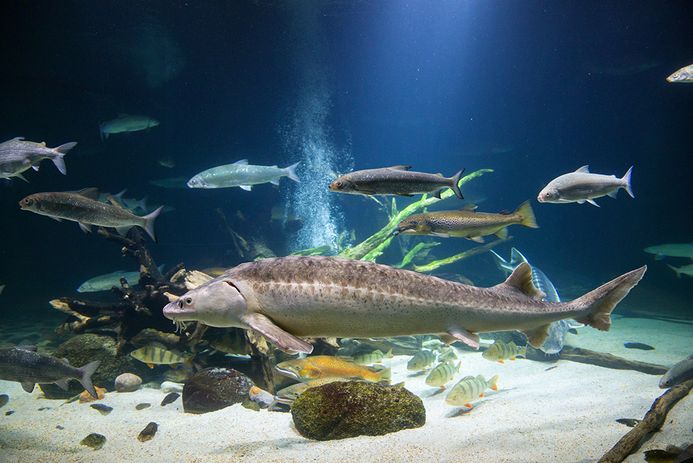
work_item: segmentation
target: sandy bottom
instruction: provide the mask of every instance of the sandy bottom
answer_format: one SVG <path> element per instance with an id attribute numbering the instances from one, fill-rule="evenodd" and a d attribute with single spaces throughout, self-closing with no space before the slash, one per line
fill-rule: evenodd
<path id="1" fill-rule="evenodd" d="M 115 409 L 105 417 L 88 405 L 43 399 L 38 388 L 31 394 L 24 393 L 18 384 L 0 381 L 0 392 L 9 394 L 10 402 L 0 410 L 0 459 L 4 462 L 100 462 L 127 461 L 150 462 L 222 462 L 245 461 L 271 462 L 352 461 L 404 462 L 415 461 L 446 462 L 476 461 L 483 462 L 594 462 L 631 428 L 615 422 L 619 418 L 641 418 L 662 391 L 657 386 L 659 377 L 631 371 L 619 371 L 565 361 L 549 364 L 520 359 L 503 365 L 485 360 L 477 353 L 461 353 L 462 369 L 457 378 L 468 374 L 500 375 L 499 392 L 491 393 L 467 414 L 444 403 L 445 393 L 438 393 L 424 384 L 425 375 L 409 376 L 406 370 L 407 357 L 397 357 L 391 361 L 394 382 L 405 381 L 407 388 L 422 397 L 427 410 L 427 422 L 424 427 L 378 437 L 365 437 L 329 442 L 315 442 L 302 438 L 293 428 L 290 414 L 248 410 L 238 405 L 204 415 L 183 414 L 181 400 L 161 408 L 160 403 L 165 394 L 157 389 L 143 389 L 134 393 L 109 393 L 101 402 Z M 686 355 L 693 342 L 691 326 L 641 319 L 618 319 L 608 334 L 585 328 L 572 340 L 572 344 L 648 362 L 668 364 Z M 642 447 L 641 451 L 692 442 L 693 400 L 690 396 L 677 405 L 666 421 L 664 428 Z M 103 434 L 109 439 L 101 450 L 95 451 L 78 443 L 91 432 Z M 152 441 L 140 443 L 136 436 L 151 421 L 159 423 L 159 431 Z M 635 351 L 623 348 L 623 341 L 639 341 L 656 346 L 655 351 Z M 134 407 L 141 402 L 152 403 L 150 408 L 138 412 Z M 626 460 L 631 463 L 645 461 L 641 452 Z M 14 410 L 15 414 L 4 416 L 7 410 Z"/>

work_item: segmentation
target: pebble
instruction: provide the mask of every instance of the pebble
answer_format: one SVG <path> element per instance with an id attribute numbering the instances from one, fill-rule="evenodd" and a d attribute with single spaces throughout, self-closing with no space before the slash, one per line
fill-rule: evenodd
<path id="1" fill-rule="evenodd" d="M 142 384 L 142 379 L 137 375 L 130 373 L 124 373 L 116 377 L 115 382 L 115 388 L 117 392 L 133 392 L 139 389 Z"/>
<path id="2" fill-rule="evenodd" d="M 135 410 L 142 410 L 150 407 L 152 405 L 149 403 L 139 403 L 141 404 L 137 404 L 135 408 L 137 409 Z"/>
<path id="3" fill-rule="evenodd" d="M 60 430 L 64 430 L 65 429 L 64 427 L 60 425 L 56 425 L 56 429 Z"/>
<path id="4" fill-rule="evenodd" d="M 92 404 L 91 407 L 92 408 L 98 411 L 103 415 L 107 415 L 110 414 L 113 409 L 113 408 L 107 405 L 103 404 Z"/>
<path id="5" fill-rule="evenodd" d="M 174 402 L 180 397 L 180 394 L 176 392 L 171 392 L 165 396 L 161 403 L 161 407 Z"/>
<path id="6" fill-rule="evenodd" d="M 181 393 L 183 390 L 183 384 L 170 381 L 165 381 L 161 383 L 160 390 L 165 393 L 176 392 Z"/>
<path id="7" fill-rule="evenodd" d="M 144 442 L 148 441 L 152 439 L 156 433 L 158 429 L 158 424 L 154 422 L 150 422 L 138 435 L 138 439 L 140 442 Z"/>
<path id="8" fill-rule="evenodd" d="M 94 450 L 98 450 L 102 448 L 106 441 L 106 437 L 100 434 L 96 433 L 91 433 L 82 440 L 79 444 L 93 448 Z"/>
<path id="9" fill-rule="evenodd" d="M 13 414 L 14 412 L 14 410 L 10 410 L 6 412 L 5 415 L 8 416 Z"/>

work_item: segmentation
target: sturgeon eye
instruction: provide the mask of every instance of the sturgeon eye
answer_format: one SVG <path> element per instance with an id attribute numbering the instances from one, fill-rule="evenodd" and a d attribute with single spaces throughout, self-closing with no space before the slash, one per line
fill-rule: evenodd
<path id="1" fill-rule="evenodd" d="M 192 304 L 192 299 L 193 298 L 189 297 L 185 299 L 185 303 L 188 305 Z"/>

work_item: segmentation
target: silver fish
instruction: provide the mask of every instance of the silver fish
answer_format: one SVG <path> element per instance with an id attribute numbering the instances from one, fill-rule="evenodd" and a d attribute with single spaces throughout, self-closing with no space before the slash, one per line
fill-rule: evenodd
<path id="1" fill-rule="evenodd" d="M 664 244 L 652 246 L 645 248 L 644 252 L 656 255 L 655 256 L 655 260 L 661 260 L 665 257 L 681 257 L 693 259 L 693 243 L 673 243 L 669 244 Z"/>
<path id="2" fill-rule="evenodd" d="M 144 229 L 152 239 L 156 240 L 154 232 L 154 223 L 164 206 L 145 216 L 137 216 L 119 206 L 98 202 L 98 190 L 94 188 L 88 188 L 75 192 L 53 192 L 37 193 L 26 197 L 19 202 L 21 209 L 30 211 L 40 215 L 44 215 L 59 220 L 63 219 L 78 222 L 83 231 L 90 231 L 90 225 L 113 228 L 123 235 L 135 225 Z"/>
<path id="3" fill-rule="evenodd" d="M 282 168 L 275 166 L 268 166 L 250 165 L 246 159 L 243 159 L 231 164 L 211 168 L 197 174 L 186 183 L 189 188 L 202 188 L 206 189 L 217 188 L 239 187 L 244 190 L 251 191 L 253 185 L 268 183 L 279 185 L 279 181 L 281 177 L 287 177 L 296 182 L 300 181 L 295 171 L 298 163 Z"/>
<path id="4" fill-rule="evenodd" d="M 664 374 L 660 380 L 659 385 L 660 388 L 669 388 L 693 378 L 693 355 L 690 356 L 674 365 Z"/>
<path id="5" fill-rule="evenodd" d="M 447 340 L 459 340 L 474 348 L 480 347 L 477 332 L 519 330 L 526 334 L 531 344 L 538 347 L 545 341 L 549 323 L 566 318 L 574 318 L 600 330 L 608 330 L 611 324 L 610 313 L 644 275 L 646 266 L 627 273 L 569 303 L 552 303 L 541 301 L 542 294 L 532 285 L 530 265 L 524 263 L 519 265 L 505 282 L 490 288 L 473 287 L 406 270 L 398 269 L 375 263 L 326 257 L 304 257 L 293 256 L 261 260 L 240 265 L 190 291 L 164 307 L 163 315 L 176 322 L 198 321 L 209 326 L 253 329 L 286 351 L 311 353 L 313 346 L 298 337 L 387 337 L 407 335 L 447 333 Z"/>
<path id="6" fill-rule="evenodd" d="M 45 143 L 40 143 L 28 141 L 21 137 L 17 137 L 10 140 L 0 143 L 0 178 L 8 178 L 17 177 L 27 181 L 22 174 L 31 167 L 38 172 L 40 162 L 45 159 L 50 159 L 55 165 L 58 170 L 64 175 L 66 174 L 66 166 L 63 158 L 67 152 L 76 146 L 77 142 L 69 142 L 54 148 L 47 147 Z"/>
<path id="7" fill-rule="evenodd" d="M 682 275 L 686 275 L 692 277 L 693 277 L 693 264 L 689 264 L 684 266 L 678 267 L 673 266 L 667 264 L 669 268 L 671 268 L 675 273 L 677 277 L 677 278 L 681 278 Z"/>
<path id="8" fill-rule="evenodd" d="M 148 116 L 136 115 L 120 114 L 117 118 L 100 124 L 99 128 L 102 139 L 106 139 L 111 135 L 120 133 L 131 132 L 146 130 L 159 125 L 158 121 Z"/>
<path id="9" fill-rule="evenodd" d="M 73 367 L 63 360 L 37 353 L 33 347 L 16 347 L 0 349 L 0 379 L 10 381 L 20 382 L 25 392 L 32 392 L 35 383 L 54 383 L 63 389 L 67 389 L 68 379 L 77 379 L 88 392 L 96 399 L 97 395 L 90 378 L 99 365 L 100 361 L 91 362 L 80 368 Z"/>
<path id="10" fill-rule="evenodd" d="M 693 83 L 693 64 L 686 66 L 679 69 L 666 78 L 667 82 L 674 83 Z"/>
<path id="11" fill-rule="evenodd" d="M 450 178 L 443 177 L 442 175 L 411 171 L 411 166 L 405 165 L 398 165 L 390 167 L 355 171 L 339 177 L 329 185 L 329 189 L 336 192 L 353 194 L 374 195 L 391 195 L 410 196 L 416 194 L 431 193 L 435 192 L 435 197 L 440 197 L 440 189 L 451 188 L 459 199 L 464 199 L 458 185 L 464 171 L 463 169 Z"/>
<path id="12" fill-rule="evenodd" d="M 120 279 L 123 278 L 127 280 L 130 285 L 134 285 L 138 283 L 140 276 L 140 272 L 115 271 L 111 273 L 97 276 L 90 279 L 81 284 L 77 289 L 78 293 L 92 292 L 107 291 L 114 287 L 120 287 Z"/>
<path id="13" fill-rule="evenodd" d="M 631 175 L 633 167 L 629 168 L 623 177 L 619 179 L 613 175 L 606 175 L 590 173 L 589 166 L 585 165 L 573 172 L 562 175 L 553 180 L 539 193 L 537 200 L 542 203 L 569 203 L 576 202 L 580 204 L 587 202 L 595 206 L 599 207 L 594 199 L 607 195 L 615 199 L 619 189 L 623 188 L 634 199 L 634 195 L 631 186 Z"/>

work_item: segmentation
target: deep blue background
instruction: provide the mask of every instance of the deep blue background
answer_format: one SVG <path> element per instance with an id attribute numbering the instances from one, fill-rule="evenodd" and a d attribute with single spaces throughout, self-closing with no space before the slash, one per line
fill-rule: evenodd
<path id="1" fill-rule="evenodd" d="M 0 303 L 11 311 L 47 310 L 46 300 L 71 293 L 85 278 L 134 265 L 120 258 L 117 247 L 95 236 L 83 235 L 75 224 L 59 223 L 19 210 L 16 202 L 32 192 L 68 190 L 92 186 L 115 192 L 127 187 L 130 194 L 176 207 L 157 221 L 158 244 L 151 247 L 159 262 L 172 265 L 183 260 L 191 266 L 233 266 L 228 238 L 214 209 L 222 208 L 230 218 L 240 209 L 248 220 L 241 225 L 243 234 L 262 236 L 280 253 L 289 244 L 268 225 L 269 212 L 281 195 L 268 184 L 248 193 L 237 189 L 212 191 L 159 189 L 148 184 L 150 179 L 191 175 L 206 168 L 248 157 L 251 163 L 289 165 L 301 155 L 287 150 L 283 134 L 304 86 L 299 76 L 301 63 L 313 60 L 322 71 L 331 93 L 329 125 L 335 147 L 349 151 L 357 168 L 413 163 L 416 169 L 451 175 L 459 169 L 494 168 L 495 172 L 470 185 L 470 196 L 485 196 L 481 211 L 511 209 L 535 195 L 551 178 L 589 163 L 594 172 L 621 175 L 633 164 L 634 201 L 621 191 L 617 200 L 602 198 L 600 209 L 587 205 L 548 205 L 533 203 L 541 229 L 510 229 L 516 245 L 562 287 L 596 284 L 644 263 L 652 264 L 641 293 L 655 292 L 641 304 L 691 304 L 691 279 L 677 280 L 665 265 L 641 251 L 651 244 L 692 241 L 691 180 L 693 85 L 669 85 L 664 77 L 693 61 L 693 9 L 690 2 L 507 2 L 503 1 L 431 2 L 422 0 L 316 4 L 297 13 L 294 2 L 84 2 L 3 3 L 0 36 L 3 64 L 0 76 L 0 139 L 21 136 L 53 146 L 75 139 L 80 145 L 67 156 L 68 176 L 63 177 L 47 162 L 29 180 L 0 184 L 0 282 L 9 285 Z M 139 37 L 160 33 L 173 42 L 185 64 L 178 75 L 157 87 L 148 86 L 131 55 L 144 46 Z M 385 220 L 370 200 L 345 195 L 338 199 L 349 227 L 364 239 Z M 99 140 L 98 124 L 120 113 L 147 114 L 162 123 L 151 131 Z M 449 268 L 481 284 L 492 284 L 500 278 L 487 254 Z M 440 257 L 472 247 L 467 240 L 448 240 L 435 251 Z M 296 20 L 314 11 L 318 25 L 307 39 Z M 172 157 L 178 165 L 172 171 L 156 164 L 163 157 Z M 506 153 L 489 153 L 493 145 L 512 148 Z"/>

